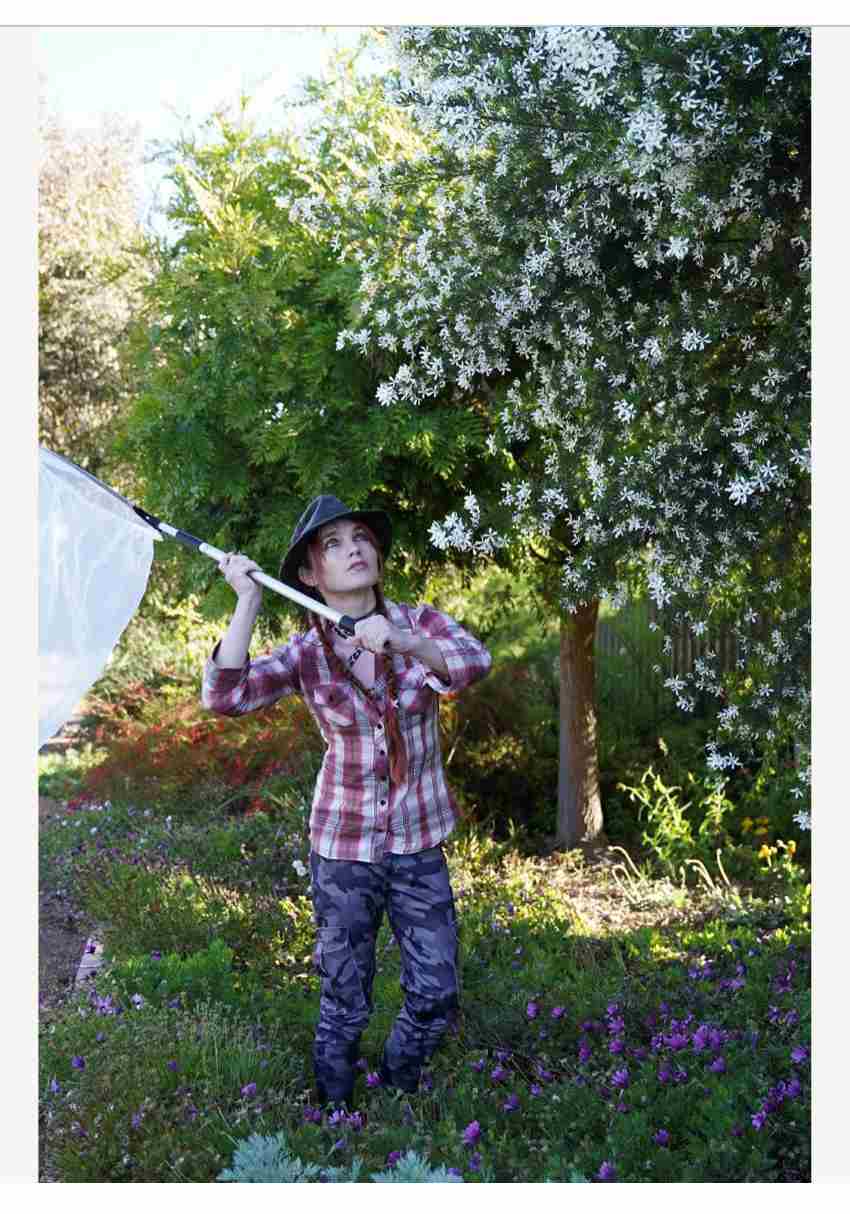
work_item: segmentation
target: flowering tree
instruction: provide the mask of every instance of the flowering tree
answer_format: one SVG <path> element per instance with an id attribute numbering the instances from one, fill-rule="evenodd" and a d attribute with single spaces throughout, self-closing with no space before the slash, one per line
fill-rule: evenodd
<path id="1" fill-rule="evenodd" d="M 393 514 L 395 542 L 391 572 L 395 593 L 412 593 L 432 568 L 446 561 L 422 529 L 423 507 L 431 518 L 462 491 L 472 448 L 482 451 L 487 427 L 473 409 L 461 412 L 440 400 L 415 415 L 389 414 L 370 407 L 382 373 L 382 355 L 367 359 L 338 345 L 337 334 L 350 320 L 361 272 L 352 258 L 341 258 L 338 227 L 313 224 L 295 205 L 318 192 L 337 216 L 361 212 L 367 168 L 409 154 L 419 143 L 409 122 L 385 100 L 378 80 L 359 75 L 350 56 L 340 56 L 329 79 L 309 83 L 306 98 L 319 112 L 303 136 L 254 130 L 248 98 L 239 114 L 219 114 L 172 150 L 175 191 L 168 213 L 173 232 L 156 249 L 157 270 L 147 290 L 133 338 L 137 395 L 121 449 L 141 471 L 152 509 L 221 547 L 246 551 L 272 572 L 308 499 L 329 491 L 353 506 L 384 506 Z M 208 607 L 225 606 L 231 593 L 206 565 L 181 561 L 179 581 L 189 590 L 206 590 Z M 497 482 L 490 467 L 482 464 L 472 488 L 492 493 Z M 393 227 L 411 222 L 405 202 L 391 220 Z M 284 599 L 269 599 L 268 612 L 291 610 Z"/>
<path id="2" fill-rule="evenodd" d="M 448 391 L 484 396 L 497 423 L 488 448 L 509 467 L 499 501 L 467 499 L 431 529 L 436 547 L 487 556 L 518 539 L 545 562 L 562 622 L 562 740 L 558 838 L 567 845 L 598 833 L 602 823 L 596 776 L 592 665 L 594 625 L 600 596 L 620 606 L 637 585 L 646 587 L 662 614 L 667 649 L 673 624 L 683 621 L 698 635 L 722 614 L 735 625 L 739 668 L 723 677 L 712 652 L 698 662 L 692 676 L 666 681 L 682 709 L 692 710 L 696 689 L 719 698 L 717 727 L 706 761 L 716 771 L 738 767 L 744 754 L 803 738 L 799 823 L 808 826 L 809 616 L 809 33 L 800 29 L 664 29 L 403 27 L 389 32 L 400 62 L 391 94 L 433 138 L 419 154 L 371 173 L 367 205 L 388 211 L 430 181 L 437 203 L 416 232 L 391 232 L 395 256 L 386 256 L 387 228 L 359 244 L 363 272 L 360 315 L 339 340 L 364 351 L 396 351 L 397 364 L 375 395 L 385 409 L 414 409 Z"/>
<path id="3" fill-rule="evenodd" d="M 69 457 L 98 474 L 101 470 L 113 424 L 128 402 L 127 382 L 119 351 L 147 272 L 137 252 L 141 235 L 132 176 L 135 133 L 110 120 L 98 135 L 84 135 L 67 130 L 56 117 L 45 112 L 41 116 L 38 215 L 39 255 L 39 438 L 46 446 Z"/>

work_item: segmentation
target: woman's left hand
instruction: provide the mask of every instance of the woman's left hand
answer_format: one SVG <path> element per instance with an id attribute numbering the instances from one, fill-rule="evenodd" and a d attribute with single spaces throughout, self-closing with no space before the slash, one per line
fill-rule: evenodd
<path id="1" fill-rule="evenodd" d="M 363 647 L 376 654 L 392 652 L 399 653 L 409 653 L 415 644 L 415 637 L 413 631 L 403 631 L 396 628 L 384 616 L 375 614 L 355 624 L 355 638 Z"/>

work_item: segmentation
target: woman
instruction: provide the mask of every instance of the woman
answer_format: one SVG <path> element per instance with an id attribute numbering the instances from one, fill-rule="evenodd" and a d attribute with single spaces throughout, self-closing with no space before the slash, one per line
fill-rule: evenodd
<path id="1" fill-rule="evenodd" d="M 351 1102 L 360 1038 L 371 1013 L 376 939 L 385 908 L 401 952 L 404 1003 L 384 1046 L 379 1072 L 383 1084 L 414 1093 L 424 1064 L 437 1047 L 459 1005 L 455 908 L 442 844 L 457 822 L 458 810 L 444 775 L 438 729 L 438 695 L 460 690 L 486 675 L 492 662 L 488 650 L 453 620 L 427 604 L 414 607 L 383 598 L 382 578 L 392 536 L 390 518 L 381 511 L 351 511 L 332 495 L 321 495 L 307 506 L 281 564 L 280 579 L 356 620 L 353 641 L 317 613 L 308 612 L 309 628 L 269 655 L 249 662 L 248 648 L 263 591 L 247 574 L 258 565 L 243 555 L 228 553 L 219 566 L 238 598 L 232 621 L 206 665 L 201 701 L 215 713 L 236 714 L 251 711 L 293 693 L 302 694 L 328 747 L 316 783 L 310 821 L 312 898 L 317 929 L 321 996 L 313 1059 L 320 1102 Z"/>

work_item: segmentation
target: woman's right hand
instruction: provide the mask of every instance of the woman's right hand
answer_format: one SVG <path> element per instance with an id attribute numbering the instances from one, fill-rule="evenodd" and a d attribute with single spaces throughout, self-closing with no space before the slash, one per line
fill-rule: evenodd
<path id="1" fill-rule="evenodd" d="M 261 572 L 260 566 L 250 558 L 238 553 L 227 553 L 219 564 L 219 569 L 223 574 L 226 580 L 240 599 L 262 599 L 262 587 L 248 576 L 249 571 L 254 570 Z"/>

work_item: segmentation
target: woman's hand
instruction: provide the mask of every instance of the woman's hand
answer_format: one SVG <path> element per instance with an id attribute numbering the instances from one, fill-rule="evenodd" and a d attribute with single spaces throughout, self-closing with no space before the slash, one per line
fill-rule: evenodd
<path id="1" fill-rule="evenodd" d="M 259 600 L 262 596 L 262 587 L 248 576 L 249 571 L 254 570 L 261 572 L 260 566 L 249 557 L 236 553 L 227 553 L 219 564 L 219 569 L 223 574 L 226 580 L 240 599 Z"/>
<path id="2" fill-rule="evenodd" d="M 415 637 L 412 631 L 403 631 L 396 628 L 384 616 L 375 614 L 355 623 L 355 637 L 358 643 L 368 650 L 376 654 L 392 652 L 401 654 L 411 652 L 415 644 Z"/>

